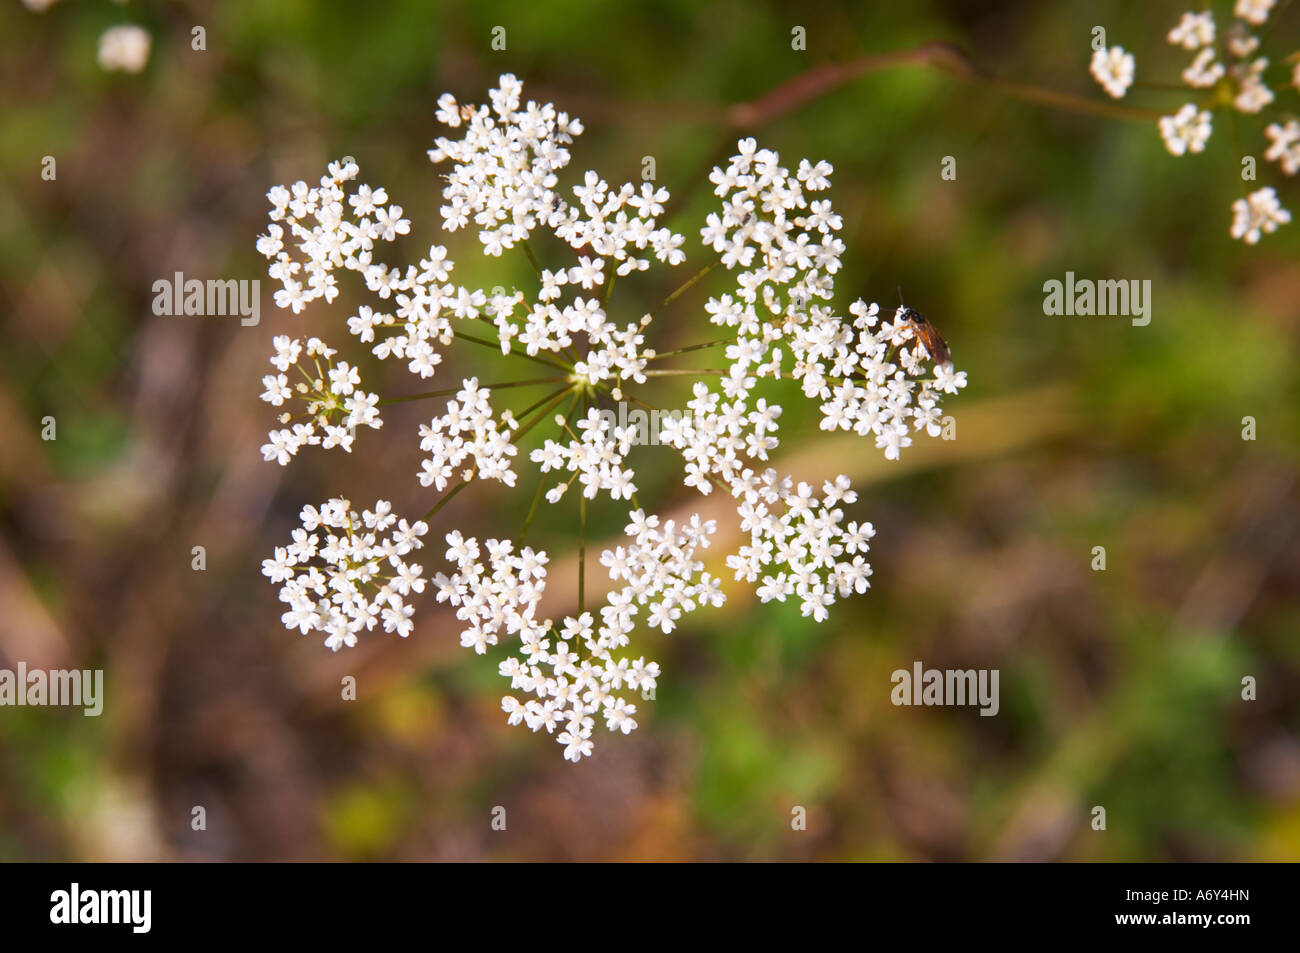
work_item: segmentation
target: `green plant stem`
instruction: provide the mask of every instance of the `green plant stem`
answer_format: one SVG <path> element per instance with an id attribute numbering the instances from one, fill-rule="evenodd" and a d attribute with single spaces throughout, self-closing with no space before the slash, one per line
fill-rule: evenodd
<path id="1" fill-rule="evenodd" d="M 454 497 L 469 484 L 470 480 L 466 479 L 462 479 L 458 484 L 449 491 L 421 518 L 423 522 L 427 523 Z"/>
<path id="2" fill-rule="evenodd" d="M 585 610 L 585 568 L 587 500 L 585 494 L 580 493 L 579 502 L 580 538 L 578 564 L 578 614 L 581 615 Z"/>
<path id="3" fill-rule="evenodd" d="M 536 355 L 531 355 L 524 351 L 511 348 L 509 353 L 519 357 L 563 371 L 571 371 L 572 368 Z M 492 349 L 502 354 L 499 342 L 494 343 L 483 338 L 479 338 L 456 330 L 453 335 L 458 339 L 469 341 Z"/>
<path id="4" fill-rule="evenodd" d="M 719 260 L 714 260 L 696 272 L 693 276 L 667 296 L 659 305 L 650 312 L 652 317 L 657 314 L 692 286 L 716 268 L 719 264 Z"/>
<path id="5" fill-rule="evenodd" d="M 538 487 L 530 506 L 519 540 L 521 546 L 526 538 L 545 491 L 546 479 L 542 474 L 539 479 Z M 573 401 L 566 416 L 566 427 L 578 405 L 579 393 L 575 391 Z"/>
<path id="6" fill-rule="evenodd" d="M 735 339 L 726 339 L 724 340 L 714 341 L 698 344 L 663 352 L 657 352 L 651 360 L 656 360 L 667 357 L 674 356 L 694 351 L 717 346 L 735 343 Z"/>
<path id="7" fill-rule="evenodd" d="M 542 270 L 536 257 L 529 243 L 526 239 L 519 243 L 527 258 L 534 270 L 537 277 L 540 281 L 542 277 Z"/>
<path id="8" fill-rule="evenodd" d="M 382 405 L 448 396 L 455 394 L 462 390 L 464 385 L 457 387 L 391 398 L 387 398 L 380 401 Z M 484 389 L 491 391 L 562 381 L 567 378 L 557 376 L 546 378 L 538 378 L 525 380 L 479 385 Z"/>

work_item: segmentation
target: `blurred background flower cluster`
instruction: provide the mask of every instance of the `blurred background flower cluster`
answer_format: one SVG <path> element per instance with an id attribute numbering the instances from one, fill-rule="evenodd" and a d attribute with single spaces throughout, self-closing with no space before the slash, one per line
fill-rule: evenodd
<path id="1" fill-rule="evenodd" d="M 1171 160 L 1153 123 L 1046 106 L 923 64 L 873 69 L 784 110 L 763 96 L 808 71 L 947 40 L 995 75 L 1104 102 L 1088 71 L 1095 24 L 1174 77 L 1182 55 L 1163 41 L 1178 4 L 690 2 L 639 5 L 495 0 L 461 4 L 229 2 L 4 4 L 0 20 L 0 667 L 104 668 L 107 697 L 101 718 L 57 708 L 0 708 L 0 859 L 1300 860 L 1300 386 L 1300 228 L 1284 227 L 1254 248 L 1229 240 L 1226 211 L 1243 190 L 1232 135 L 1214 136 L 1198 155 Z M 682 197 L 667 224 L 687 235 L 686 270 L 619 285 L 631 321 L 709 259 L 697 231 L 712 203 L 705 172 L 743 134 L 786 159 L 829 159 L 847 247 L 836 299 L 894 302 L 896 285 L 941 331 L 972 384 L 952 406 L 958 439 L 925 441 L 891 464 L 865 443 L 818 433 L 815 408 L 783 417 L 782 468 L 820 478 L 848 472 L 862 494 L 854 515 L 875 522 L 873 589 L 815 625 L 732 584 L 728 603 L 644 644 L 666 673 L 632 736 L 607 738 L 581 766 L 561 762 L 548 741 L 506 728 L 494 662 L 459 648 L 454 620 L 427 598 L 406 641 L 379 633 L 336 655 L 284 628 L 259 562 L 295 527 L 300 506 L 340 495 L 418 515 L 429 506 L 411 439 L 426 410 L 400 404 L 350 457 L 309 453 L 282 470 L 257 452 L 271 422 L 257 396 L 273 333 L 340 338 L 358 288 L 296 316 L 271 307 L 268 281 L 257 328 L 229 318 L 155 316 L 152 282 L 172 277 L 267 279 L 255 246 L 270 185 L 321 176 L 328 160 L 348 155 L 413 218 L 412 250 L 445 240 L 467 285 L 529 281 L 526 261 L 483 259 L 472 235 L 437 232 L 440 180 L 426 158 L 440 92 L 476 103 L 505 71 L 524 79 L 526 93 L 585 120 L 572 168 L 637 182 L 649 154 L 659 182 Z M 893 707 L 890 674 L 919 660 L 928 667 L 999 669 L 1001 709 Z M 1152 321 L 1043 315 L 1043 283 L 1066 275 L 1152 281 Z M 495 487 L 471 487 L 454 502 L 457 525 L 490 536 L 519 526 L 530 495 L 503 509 Z M 668 448 L 638 461 L 638 475 L 671 510 L 696 503 Z M 149 33 L 140 71 L 100 67 L 100 37 L 127 22 Z M 700 341 L 708 279 L 676 301 L 666 341 Z M 577 549 L 573 523 L 561 512 L 538 519 L 560 563 Z M 1300 36 L 1300 9 L 1278 7 L 1274 35 Z M 139 57 L 140 37 L 117 37 L 114 56 Z M 343 676 L 356 676 L 357 701 L 340 698 Z M 479 371 L 449 358 L 448 380 Z M 1242 701 L 1243 677 L 1257 679 L 1258 699 Z M 400 394 L 402 370 L 374 379 Z M 806 808 L 807 830 L 791 830 L 793 808 Z M 1106 831 L 1090 827 L 1095 805 L 1106 807 Z M 807 50 L 791 49 L 793 27 L 807 30 Z"/>

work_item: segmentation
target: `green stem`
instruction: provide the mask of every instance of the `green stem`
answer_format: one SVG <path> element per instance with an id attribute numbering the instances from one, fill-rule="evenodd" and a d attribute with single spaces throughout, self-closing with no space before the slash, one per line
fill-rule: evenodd
<path id="1" fill-rule="evenodd" d="M 711 347 L 735 343 L 735 339 L 727 339 L 693 345 L 668 351 L 661 352 L 657 352 L 651 360 L 657 360 L 663 358 L 682 354 Z"/>
<path id="2" fill-rule="evenodd" d="M 511 348 L 509 353 L 519 357 L 552 367 L 559 370 L 570 371 L 572 368 L 536 355 L 532 355 L 519 349 Z M 501 354 L 500 342 L 496 343 L 464 333 L 460 331 L 455 331 L 454 336 L 459 339 L 465 340 L 491 348 Z"/>
<path id="3" fill-rule="evenodd" d="M 544 493 L 546 484 L 546 479 L 544 475 L 539 479 L 538 487 L 531 504 L 520 536 L 519 542 L 521 546 L 526 538 Z M 566 427 L 578 405 L 579 393 L 575 392 L 573 401 L 566 416 Z"/>
<path id="4" fill-rule="evenodd" d="M 558 403 L 562 397 L 573 389 L 573 385 L 569 385 L 555 392 L 554 392 L 531 405 L 516 416 L 517 422 L 521 424 L 536 409 L 554 398 L 554 403 Z M 516 437 L 521 436 L 537 422 L 535 421 L 526 428 L 517 432 L 514 436 Z M 550 407 L 545 408 L 549 411 Z"/>
<path id="5" fill-rule="evenodd" d="M 689 279 L 670 294 L 654 309 L 650 313 L 652 317 L 717 267 L 720 262 L 716 260 L 702 268 Z"/>
<path id="6" fill-rule="evenodd" d="M 422 521 L 427 523 L 454 497 L 469 484 L 470 480 L 464 479 L 454 487 L 440 500 L 422 517 Z"/>
<path id="7" fill-rule="evenodd" d="M 526 238 L 519 243 L 527 258 L 534 270 L 537 277 L 540 281 L 542 277 L 542 270 L 537 259 L 534 254 Z"/>
<path id="8" fill-rule="evenodd" d="M 585 494 L 580 493 L 580 514 L 580 534 L 578 590 L 578 611 L 579 617 L 585 610 L 585 566 L 587 499 Z"/>
<path id="9" fill-rule="evenodd" d="M 463 384 L 458 387 L 384 399 L 379 402 L 383 405 L 448 396 L 458 393 L 463 388 Z M 492 391 L 566 380 L 566 378 L 557 376 L 552 377 L 479 385 L 484 389 Z"/>

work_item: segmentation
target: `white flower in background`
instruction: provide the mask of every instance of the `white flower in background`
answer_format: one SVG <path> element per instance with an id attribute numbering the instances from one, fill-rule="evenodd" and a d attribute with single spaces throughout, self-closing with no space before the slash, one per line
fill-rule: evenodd
<path id="1" fill-rule="evenodd" d="M 1167 148 L 1173 155 L 1180 156 L 1189 151 L 1195 153 L 1203 151 L 1211 133 L 1211 116 L 1209 112 L 1197 109 L 1194 104 L 1186 104 L 1173 117 L 1162 117 L 1159 121 L 1159 130 Z"/>
<path id="2" fill-rule="evenodd" d="M 405 637 L 411 633 L 413 608 L 406 600 L 426 588 L 421 566 L 403 558 L 423 545 L 420 538 L 428 532 L 423 521 L 411 525 L 393 515 L 388 501 L 377 501 L 373 511 L 355 512 L 347 499 L 335 498 L 319 507 L 305 506 L 300 515 L 302 527 L 293 531 L 290 545 L 276 548 L 272 557 L 263 561 L 263 574 L 281 587 L 279 599 L 288 606 L 281 619 L 285 626 L 305 634 L 314 631 L 325 635 L 324 645 L 333 650 L 356 645 L 358 633 L 378 627 Z"/>
<path id="3" fill-rule="evenodd" d="M 1110 96 L 1117 99 L 1123 98 L 1134 78 L 1135 70 L 1135 58 L 1118 45 L 1105 50 L 1098 50 L 1093 53 L 1090 65 L 1091 74 Z"/>
<path id="4" fill-rule="evenodd" d="M 649 341 L 654 314 L 619 319 L 610 291 L 618 277 L 685 260 L 684 237 L 659 223 L 669 192 L 651 183 L 615 185 L 589 170 L 560 184 L 582 124 L 551 105 L 524 101 L 519 80 L 505 74 L 486 105 L 462 105 L 450 93 L 438 98 L 437 117 L 461 137 L 437 139 L 429 157 L 449 164 L 440 215 L 448 232 L 473 228 L 485 256 L 524 255 L 537 275 L 528 290 L 457 285 L 446 247 L 431 245 L 417 265 L 393 266 L 376 260 L 376 247 L 411 230 L 385 189 L 353 184 L 357 165 L 333 163 L 317 187 L 302 182 L 270 189 L 271 223 L 257 243 L 280 287 L 275 302 L 295 312 L 338 295 L 337 273 L 357 272 L 376 299 L 346 318 L 350 334 L 380 360 L 395 359 L 420 380 L 437 376 L 446 348 L 465 340 L 532 363 L 539 378 L 483 386 L 475 375 L 452 387 L 393 400 L 447 398 L 443 412 L 420 427 L 421 483 L 443 493 L 425 521 L 471 479 L 496 479 L 507 493 L 524 481 L 518 441 L 539 424 L 554 427 L 527 456 L 535 503 L 576 502 L 583 517 L 594 503 L 627 515 L 627 541 L 598 557 L 615 586 L 596 615 L 583 607 L 557 624 L 537 616 L 549 559 L 544 551 L 498 538 L 466 538 L 456 528 L 444 533 L 452 574 L 436 574 L 434 588 L 462 622 L 461 643 L 481 654 L 504 643 L 517 653 L 499 664 L 513 691 L 501 703 L 509 722 L 552 734 L 574 762 L 592 753 L 594 724 L 625 735 L 638 725 L 634 693 L 655 688 L 659 666 L 628 649 L 638 624 L 669 633 L 692 611 L 723 603 L 721 583 L 697 556 L 717 529 L 712 521 L 663 522 L 641 506 L 631 460 L 637 428 L 613 424 L 609 403 L 630 400 L 654 410 L 639 394 L 658 375 L 696 375 L 687 415 L 664 415 L 657 441 L 680 452 L 684 485 L 729 496 L 749 541 L 724 558 L 737 579 L 754 584 L 762 601 L 797 599 L 805 616 L 821 622 L 836 600 L 869 589 L 871 523 L 848 518 L 857 495 L 843 475 L 816 486 L 781 474 L 772 463 L 783 408 L 758 392 L 760 382 L 792 378 L 821 410 L 821 428 L 867 436 L 892 461 L 920 435 L 939 436 L 942 399 L 966 386 L 966 374 L 931 356 L 903 309 L 883 321 L 876 305 L 857 301 L 843 315 L 833 306 L 834 278 L 840 268 L 842 219 L 820 193 L 829 187 L 830 164 L 802 160 L 793 173 L 752 139 L 742 140 L 729 164 L 709 175 L 719 202 L 700 234 L 732 277 L 731 287 L 704 307 L 728 339 L 699 346 L 720 348 L 725 366 L 704 371 L 667 367 Z M 305 403 L 304 417 L 286 412 L 262 453 L 284 463 L 304 444 L 351 446 L 356 425 L 379 426 L 378 395 L 362 392 L 360 372 L 317 339 L 301 340 L 279 336 L 262 397 L 275 407 Z M 560 267 L 543 267 L 528 242 L 539 231 L 570 255 Z M 494 408 L 510 387 L 551 390 L 518 411 Z M 299 602 L 286 624 L 330 625 L 319 606 Z M 334 647 L 353 644 L 358 630 L 334 621 Z M 409 625 L 409 606 L 393 607 L 393 625 Z M 282 572 L 279 553 L 269 571 Z"/>
<path id="5" fill-rule="evenodd" d="M 107 71 L 141 72 L 147 63 L 150 51 L 151 37 L 147 30 L 137 25 L 120 25 L 108 29 L 100 36 L 98 44 L 98 62 L 101 68 Z"/>
<path id="6" fill-rule="evenodd" d="M 43 12 L 54 4 L 58 0 L 22 0 L 25 7 L 30 10 L 36 12 Z"/>
<path id="7" fill-rule="evenodd" d="M 1213 44 L 1216 33 L 1216 26 L 1212 14 L 1207 11 L 1202 13 L 1184 13 L 1179 23 L 1168 33 L 1167 40 L 1171 44 L 1180 46 L 1187 50 L 1194 50 Z"/>
<path id="8" fill-rule="evenodd" d="M 1287 176 L 1294 175 L 1300 168 L 1300 122 L 1291 119 L 1284 125 L 1273 123 L 1266 127 L 1265 133 L 1272 143 L 1265 154 L 1266 161 L 1279 161 L 1283 171 Z"/>
<path id="9" fill-rule="evenodd" d="M 1158 130 L 1169 153 L 1178 156 L 1203 151 L 1211 134 L 1213 109 L 1230 109 L 1254 116 L 1274 105 L 1277 96 L 1264 80 L 1271 58 L 1255 55 L 1262 42 L 1251 30 L 1266 23 L 1275 0 L 1238 0 L 1233 10 L 1238 19 L 1226 32 L 1227 61 L 1220 61 L 1215 41 L 1218 30 L 1211 11 L 1186 12 L 1165 38 L 1171 44 L 1196 53 L 1194 60 L 1182 72 L 1182 81 L 1194 91 L 1211 90 L 1210 94 L 1199 93 L 1199 102 L 1187 103 L 1176 114 L 1158 118 Z M 1282 209 L 1273 188 L 1262 189 L 1234 203 L 1230 234 L 1251 244 L 1290 219 L 1289 213 Z M 1091 73 L 1117 99 L 1131 83 L 1134 70 L 1132 57 L 1115 47 L 1094 53 Z M 1293 175 L 1297 168 L 1296 144 L 1291 132 L 1296 121 L 1288 115 L 1283 117 L 1287 125 L 1271 122 L 1265 131 L 1271 142 L 1265 158 L 1280 161 L 1283 173 Z M 1292 79 L 1298 89 L 1300 83 L 1300 50 L 1282 58 L 1286 63 L 1296 62 Z"/>
<path id="10" fill-rule="evenodd" d="M 1271 11 L 1275 4 L 1275 0 L 1237 0 L 1234 10 L 1234 15 L 1258 27 L 1266 22 Z"/>
<path id="11" fill-rule="evenodd" d="M 1274 232 L 1281 225 L 1290 222 L 1292 214 L 1281 206 L 1274 187 L 1266 187 L 1249 194 L 1246 198 L 1235 201 L 1232 208 L 1234 218 L 1230 231 L 1231 237 L 1241 239 L 1252 245 L 1258 242 L 1262 234 Z"/>

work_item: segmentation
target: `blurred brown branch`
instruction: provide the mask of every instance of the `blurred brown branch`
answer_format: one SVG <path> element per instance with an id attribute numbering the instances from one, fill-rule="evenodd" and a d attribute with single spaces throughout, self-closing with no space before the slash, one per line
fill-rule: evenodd
<path id="1" fill-rule="evenodd" d="M 952 43 L 931 40 L 910 50 L 865 55 L 844 64 L 823 63 L 800 73 L 752 101 L 735 105 L 728 112 L 728 121 L 735 129 L 747 129 L 764 125 L 787 113 L 864 75 L 901 66 L 918 66 L 936 70 L 965 81 L 987 86 L 1024 101 L 1080 113 L 1144 121 L 1156 121 L 1162 113 L 1088 98 L 1036 85 L 999 78 L 979 68 L 965 51 Z"/>

